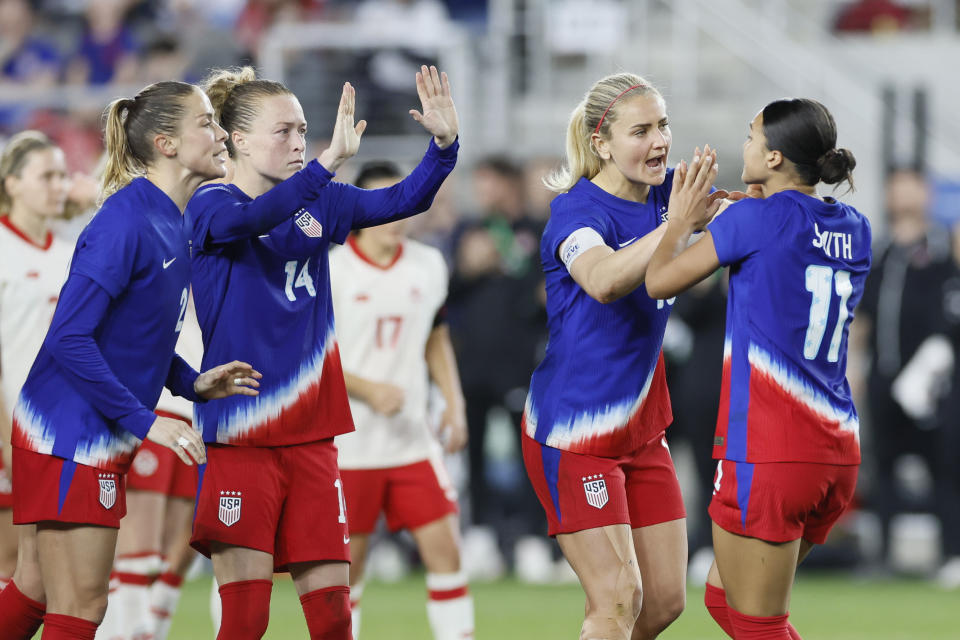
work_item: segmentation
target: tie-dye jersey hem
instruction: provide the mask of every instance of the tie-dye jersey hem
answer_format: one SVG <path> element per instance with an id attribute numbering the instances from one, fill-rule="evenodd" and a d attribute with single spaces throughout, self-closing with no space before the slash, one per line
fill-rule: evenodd
<path id="1" fill-rule="evenodd" d="M 28 399 L 22 393 L 13 411 L 13 422 L 12 445 L 24 449 L 38 453 L 57 456 L 87 466 L 122 474 L 127 472 L 141 440 L 128 432 L 124 432 L 120 435 L 113 433 L 101 433 L 94 439 L 82 439 L 65 446 L 62 440 L 60 446 L 55 445 L 56 433 Z"/>
<path id="2" fill-rule="evenodd" d="M 284 385 L 270 389 L 266 380 L 258 397 L 245 397 L 232 407 L 212 404 L 196 408 L 197 426 L 206 441 L 224 444 L 254 446 L 282 446 L 314 441 L 353 431 L 353 423 L 349 409 L 338 348 L 334 332 L 331 327 L 322 346 L 303 362 L 298 370 Z"/>

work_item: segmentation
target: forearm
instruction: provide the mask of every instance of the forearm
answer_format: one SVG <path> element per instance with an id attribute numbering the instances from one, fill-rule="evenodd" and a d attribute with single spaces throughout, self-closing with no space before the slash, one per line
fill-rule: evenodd
<path id="1" fill-rule="evenodd" d="M 311 162 L 303 169 L 258 197 L 246 203 L 234 203 L 217 209 L 212 212 L 207 241 L 216 244 L 223 244 L 246 238 L 259 236 L 283 222 L 320 195 L 322 189 L 328 184 L 334 175 L 316 160 Z"/>
<path id="2" fill-rule="evenodd" d="M 405 178 L 395 185 L 388 188 L 369 191 L 360 190 L 356 195 L 352 207 L 354 229 L 380 225 L 395 220 L 412 216 L 429 209 L 438 190 L 455 166 L 457 160 L 459 145 L 456 141 L 445 149 L 441 149 L 432 139 L 430 146 L 418 166 Z"/>
<path id="3" fill-rule="evenodd" d="M 586 290 L 600 302 L 607 303 L 612 302 L 630 293 L 646 281 L 648 266 L 655 249 L 663 236 L 666 225 L 660 225 L 658 228 L 624 248 L 615 251 L 597 262 L 588 274 Z"/>
<path id="4" fill-rule="evenodd" d="M 464 407 L 464 399 L 456 359 L 447 324 L 442 324 L 433 329 L 426 344 L 425 357 L 430 377 L 439 388 L 449 408 Z"/>
<path id="5" fill-rule="evenodd" d="M 348 395 L 364 402 L 369 403 L 370 394 L 370 390 L 373 383 L 371 380 L 355 375 L 344 370 L 343 374 Z"/>
<path id="6" fill-rule="evenodd" d="M 83 276 L 72 276 L 62 290 L 59 303 L 44 345 L 75 388 L 105 417 L 143 440 L 155 417 L 117 378 L 103 357 L 93 335 L 104 315 L 110 300 L 109 295 L 93 281 Z"/>
<path id="7" fill-rule="evenodd" d="M 192 402 L 204 402 L 204 399 L 197 395 L 194 385 L 200 374 L 195 370 L 176 353 L 173 356 L 165 385 L 174 395 L 180 396 Z"/>
<path id="8" fill-rule="evenodd" d="M 664 233 L 661 241 L 654 249 L 647 268 L 646 281 L 647 291 L 652 298 L 659 299 L 666 299 L 672 297 L 687 287 L 681 288 L 668 278 L 672 263 L 687 247 L 691 237 L 695 230 L 694 226 L 682 220 L 670 220 L 664 227 Z"/>
<path id="9" fill-rule="evenodd" d="M 9 477 L 11 476 L 12 452 L 11 446 L 12 436 L 12 408 L 7 407 L 2 393 L 0 393 L 0 447 L 2 447 L 3 464 Z"/>

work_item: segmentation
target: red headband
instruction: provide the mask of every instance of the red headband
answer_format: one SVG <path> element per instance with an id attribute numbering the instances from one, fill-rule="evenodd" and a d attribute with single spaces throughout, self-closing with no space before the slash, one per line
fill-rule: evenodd
<path id="1" fill-rule="evenodd" d="M 606 116 L 609 111 L 619 98 L 623 96 L 626 93 L 634 89 L 647 86 L 643 84 L 638 84 L 630 87 L 626 89 L 616 96 L 610 103 L 602 115 L 595 129 L 595 133 L 599 133 L 599 130 Z"/>

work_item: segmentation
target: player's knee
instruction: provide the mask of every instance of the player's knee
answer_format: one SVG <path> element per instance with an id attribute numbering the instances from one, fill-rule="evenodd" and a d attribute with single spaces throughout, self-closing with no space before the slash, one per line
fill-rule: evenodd
<path id="1" fill-rule="evenodd" d="M 643 637 L 656 637 L 682 614 L 686 604 L 686 594 L 682 588 L 677 588 L 658 597 L 656 602 L 647 602 L 648 612 L 645 616 L 647 635 Z"/>
<path id="2" fill-rule="evenodd" d="M 594 615 L 613 617 L 619 620 L 629 621 L 629 627 L 633 627 L 633 622 L 640 613 L 643 600 L 643 591 L 641 577 L 635 567 L 624 565 L 611 590 L 597 597 L 590 596 L 587 614 L 588 618 Z"/>

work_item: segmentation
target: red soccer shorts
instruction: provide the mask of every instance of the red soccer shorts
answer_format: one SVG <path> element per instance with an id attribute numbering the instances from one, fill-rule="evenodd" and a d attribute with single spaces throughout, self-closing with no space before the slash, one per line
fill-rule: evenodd
<path id="1" fill-rule="evenodd" d="M 4 467 L 2 456 L 0 456 L 0 509 L 5 508 L 12 508 L 13 504 L 12 487 L 12 479 L 10 475 L 10 470 Z M 4 446 L 11 446 L 8 444 L 0 444 L 0 449 Z"/>
<path id="2" fill-rule="evenodd" d="M 856 484 L 858 466 L 791 462 L 757 464 L 720 460 L 714 480 L 714 491 L 709 511 L 712 520 L 723 529 L 729 532 L 774 543 L 783 543 L 801 538 L 815 544 L 822 544 L 826 539 L 829 531 L 851 502 Z"/>
<path id="3" fill-rule="evenodd" d="M 349 533 L 341 484 L 337 464 L 337 451 L 332 438 L 311 443 L 280 447 L 248 447 L 211 444 L 207 446 L 207 463 L 201 474 L 191 545 L 205 555 L 210 556 L 210 543 L 214 541 L 230 545 L 252 548 L 273 554 L 275 571 L 286 571 L 290 563 L 321 561 L 349 561 Z"/>
<path id="4" fill-rule="evenodd" d="M 14 483 L 17 489 L 14 495 L 13 514 L 14 524 L 32 524 L 47 521 L 94 525 L 119 528 L 120 520 L 126 513 L 124 479 L 122 475 L 79 464 L 62 458 L 14 447 L 13 451 Z"/>
<path id="5" fill-rule="evenodd" d="M 441 460 L 430 459 L 399 467 L 349 470 L 345 469 L 340 470 L 350 522 L 350 533 L 368 534 L 373 532 L 380 513 L 385 512 L 388 528 L 392 531 L 403 529 L 413 530 L 451 514 L 457 513 L 456 490 L 452 487 Z"/>
<path id="6" fill-rule="evenodd" d="M 137 451 L 127 476 L 127 489 L 154 492 L 173 497 L 195 500 L 197 485 L 197 466 L 187 465 L 170 449 L 145 439 Z M 190 420 L 178 415 L 158 410 L 157 415 L 177 419 L 190 423 Z"/>
<path id="7" fill-rule="evenodd" d="M 550 536 L 616 524 L 629 524 L 633 529 L 684 518 L 685 511 L 678 481 L 663 431 L 633 453 L 615 458 L 578 454 L 546 446 L 527 436 L 524 430 L 522 437 L 522 450 L 527 473 L 548 518 L 548 532 Z"/>

